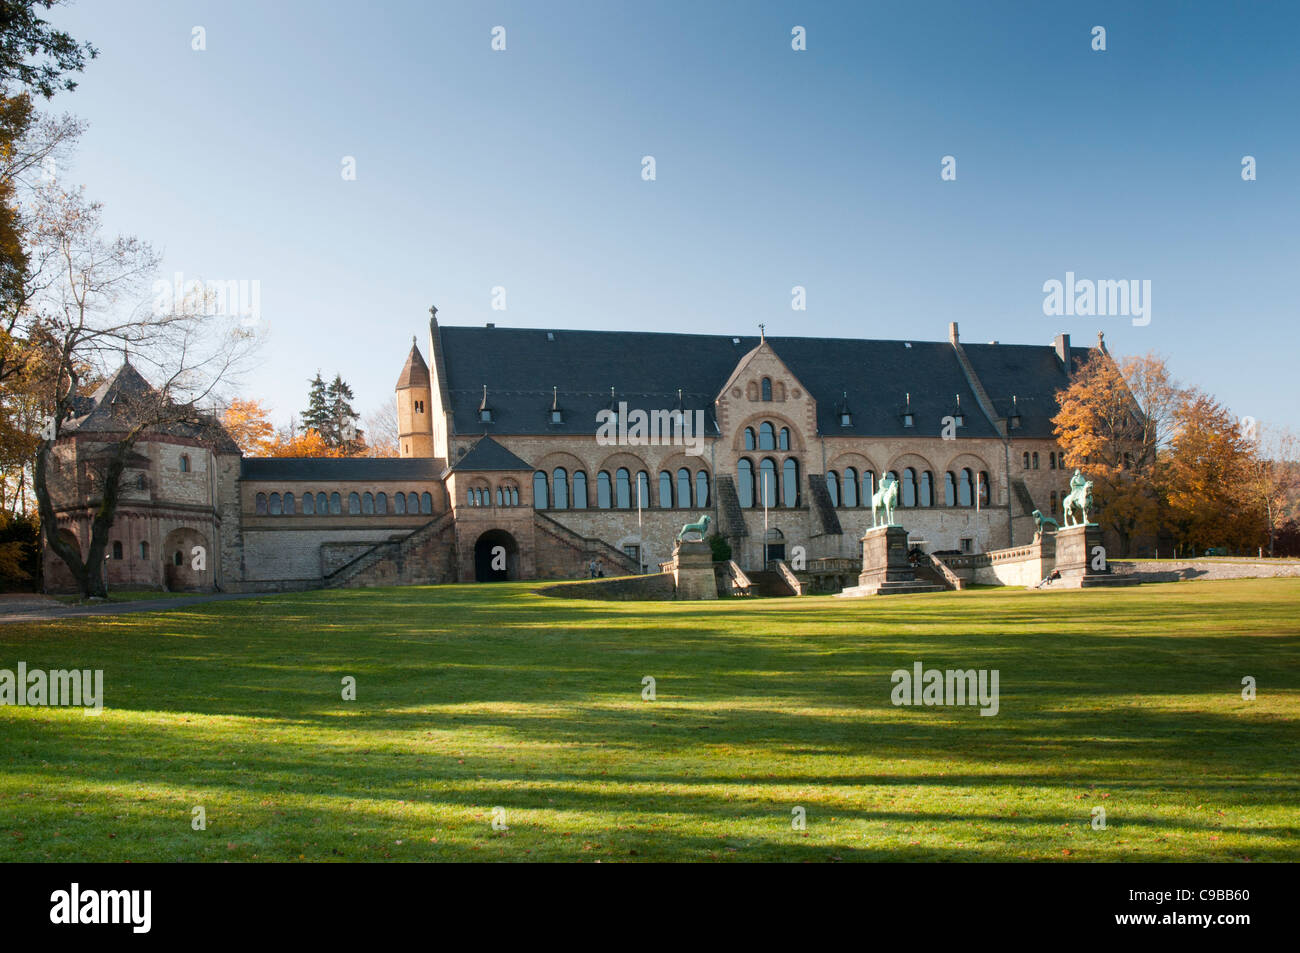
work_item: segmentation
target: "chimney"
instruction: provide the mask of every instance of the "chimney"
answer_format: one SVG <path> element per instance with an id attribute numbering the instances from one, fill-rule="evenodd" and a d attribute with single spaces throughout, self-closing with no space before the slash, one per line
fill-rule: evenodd
<path id="1" fill-rule="evenodd" d="M 959 344 L 958 323 L 956 322 L 949 322 L 949 338 L 950 344 L 955 345 Z"/>
<path id="2" fill-rule="evenodd" d="M 1068 371 L 1070 364 L 1070 336 L 1066 333 L 1058 333 L 1055 338 L 1054 342 L 1055 350 L 1059 360 L 1065 365 Z"/>

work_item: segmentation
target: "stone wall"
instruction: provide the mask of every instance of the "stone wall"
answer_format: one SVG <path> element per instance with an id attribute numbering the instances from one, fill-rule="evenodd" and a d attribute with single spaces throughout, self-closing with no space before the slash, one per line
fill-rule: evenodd
<path id="1" fill-rule="evenodd" d="M 1139 577 L 1142 582 L 1165 582 L 1210 579 L 1300 577 L 1300 561 L 1294 560 L 1199 558 L 1187 560 L 1134 561 L 1112 560 L 1108 562 L 1111 572 L 1119 575 Z"/>
<path id="2" fill-rule="evenodd" d="M 535 590 L 538 594 L 555 597 L 579 599 L 593 599 L 613 601 L 634 601 L 643 600 L 660 601 L 673 600 L 675 595 L 673 576 L 669 573 L 656 573 L 645 575 L 565 582 L 546 586 Z"/>

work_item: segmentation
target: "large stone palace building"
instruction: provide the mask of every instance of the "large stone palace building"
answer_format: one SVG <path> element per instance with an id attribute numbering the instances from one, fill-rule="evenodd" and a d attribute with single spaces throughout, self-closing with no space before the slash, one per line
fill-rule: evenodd
<path id="1" fill-rule="evenodd" d="M 743 569 L 761 568 L 765 559 L 855 556 L 863 532 L 872 525 L 871 496 L 887 473 L 900 484 L 896 521 L 908 528 L 911 545 L 930 551 L 983 551 L 1030 541 L 1033 509 L 1056 515 L 1067 483 L 1050 420 L 1072 372 L 1090 352 L 1058 334 L 1053 345 L 963 344 L 953 323 L 946 342 L 712 335 L 441 326 L 433 312 L 427 361 L 414 341 L 396 385 L 400 458 L 249 458 L 220 429 L 175 426 L 139 441 L 129 462 L 108 559 L 109 585 L 250 590 L 586 576 L 595 563 L 608 575 L 658 569 L 682 525 L 707 515 Z M 53 451 L 61 532 L 86 545 L 96 499 L 91 463 L 120 425 L 112 412 L 123 396 L 150 387 L 128 362 L 66 423 Z M 46 552 L 46 588 L 68 588 L 72 578 L 56 556 Z"/>

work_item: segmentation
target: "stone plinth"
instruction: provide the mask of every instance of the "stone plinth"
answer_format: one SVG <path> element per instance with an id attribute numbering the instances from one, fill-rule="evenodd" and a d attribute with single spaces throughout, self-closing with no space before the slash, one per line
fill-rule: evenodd
<path id="1" fill-rule="evenodd" d="M 890 525 L 869 529 L 861 539 L 863 562 L 858 586 L 844 591 L 843 595 L 879 595 L 941 591 L 940 586 L 916 580 L 915 573 L 908 561 L 908 531 L 900 526 Z"/>
<path id="2" fill-rule="evenodd" d="M 718 599 L 713 562 L 712 549 L 706 541 L 682 541 L 676 545 L 671 566 L 678 600 Z"/>
<path id="3" fill-rule="evenodd" d="M 1123 586 L 1133 584 L 1134 580 L 1112 574 L 1106 561 L 1102 528 L 1094 523 L 1063 527 L 1055 533 L 1055 568 L 1061 575 L 1060 585 L 1067 587 Z"/>

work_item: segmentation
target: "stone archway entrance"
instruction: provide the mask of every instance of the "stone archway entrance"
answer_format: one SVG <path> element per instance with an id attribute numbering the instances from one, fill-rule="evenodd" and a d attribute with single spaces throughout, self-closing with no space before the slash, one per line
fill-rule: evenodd
<path id="1" fill-rule="evenodd" d="M 483 533 L 478 539 L 475 545 L 475 582 L 491 582 L 519 579 L 519 565 L 518 546 L 513 536 L 504 530 L 494 529 Z"/>
<path id="2" fill-rule="evenodd" d="M 205 536 L 192 528 L 183 527 L 172 531 L 165 537 L 162 555 L 165 587 L 170 591 L 205 590 L 212 588 L 215 553 L 212 552 Z"/>

